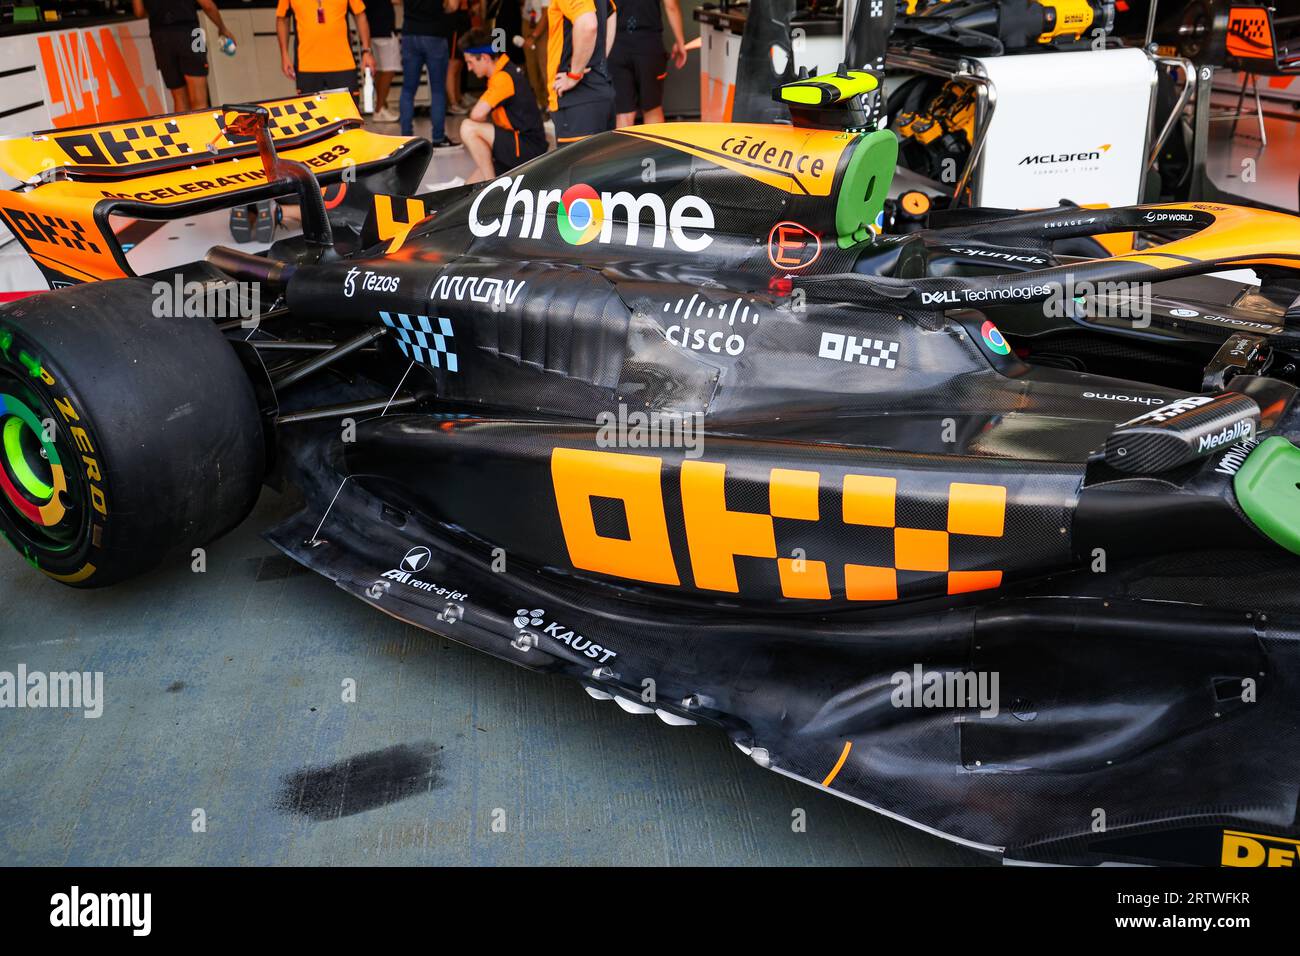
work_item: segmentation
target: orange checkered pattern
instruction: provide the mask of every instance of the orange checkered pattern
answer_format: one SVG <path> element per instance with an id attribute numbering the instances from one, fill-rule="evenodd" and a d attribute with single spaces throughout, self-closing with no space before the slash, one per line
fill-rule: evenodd
<path id="1" fill-rule="evenodd" d="M 950 567 L 949 546 L 951 535 L 958 534 L 997 538 L 1003 536 L 1006 507 L 1006 487 L 995 485 L 953 483 L 949 484 L 947 530 L 934 530 L 900 527 L 896 523 L 897 480 L 891 477 L 860 475 L 846 475 L 843 490 L 843 519 L 845 523 L 894 529 L 894 562 L 890 567 L 850 564 L 845 566 L 846 597 L 852 600 L 896 600 L 898 596 L 897 571 L 940 572 L 947 574 L 947 593 L 951 595 L 1000 587 L 1002 576 L 1001 570 L 957 570 Z"/>

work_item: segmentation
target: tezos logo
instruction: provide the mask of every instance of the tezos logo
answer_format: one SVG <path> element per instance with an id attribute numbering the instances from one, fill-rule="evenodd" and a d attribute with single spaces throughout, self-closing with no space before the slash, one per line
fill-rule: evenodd
<path id="1" fill-rule="evenodd" d="M 682 195 L 669 207 L 657 193 L 599 192 L 587 184 L 575 184 L 562 192 L 558 189 L 521 189 L 522 176 L 497 179 L 479 191 L 469 209 L 468 224 L 475 237 L 508 236 L 518 215 L 516 237 L 542 239 L 550 208 L 556 206 L 555 219 L 561 238 L 571 246 L 593 242 L 612 243 L 616 221 L 624 225 L 622 245 L 638 246 L 643 226 L 652 230 L 651 246 L 664 249 L 670 237 L 674 246 L 685 252 L 701 252 L 712 243 L 713 237 L 706 232 L 715 226 L 713 210 L 700 196 Z M 484 200 L 498 190 L 506 192 L 500 216 L 484 222 L 481 213 Z"/>
<path id="2" fill-rule="evenodd" d="M 363 275 L 360 269 L 354 267 L 349 269 L 344 278 L 343 289 L 345 297 L 353 297 L 356 290 L 357 277 L 361 275 L 361 286 L 363 290 L 378 292 L 397 292 L 400 284 L 400 277 L 382 275 L 366 269 Z"/>
<path id="3" fill-rule="evenodd" d="M 992 321 L 985 321 L 981 328 L 981 336 L 987 348 L 998 355 L 1008 355 L 1012 349 L 999 330 Z"/>

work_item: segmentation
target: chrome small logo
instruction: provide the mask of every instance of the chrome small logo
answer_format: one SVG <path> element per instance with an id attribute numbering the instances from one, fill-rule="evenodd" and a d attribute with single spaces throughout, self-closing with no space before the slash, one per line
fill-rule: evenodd
<path id="1" fill-rule="evenodd" d="M 1008 355 L 1011 350 L 1009 345 L 1001 333 L 992 321 L 985 321 L 981 329 L 981 335 L 986 346 L 994 353 L 1000 355 Z"/>
<path id="2" fill-rule="evenodd" d="M 565 191 L 561 197 L 557 218 L 557 226 L 561 236 L 566 243 L 573 245 L 587 244 L 597 238 L 604 218 L 603 204 L 599 195 L 591 186 L 584 184 L 576 184 Z"/>

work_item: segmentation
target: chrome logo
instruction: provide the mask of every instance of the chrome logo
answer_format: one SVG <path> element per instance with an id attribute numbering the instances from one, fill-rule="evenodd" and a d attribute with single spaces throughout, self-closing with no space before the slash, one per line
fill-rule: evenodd
<path id="1" fill-rule="evenodd" d="M 588 243 L 595 239 L 599 233 L 604 219 L 603 204 L 598 194 L 591 186 L 584 184 L 577 184 L 570 187 L 562 194 L 557 217 L 557 225 L 561 236 L 567 244 L 576 245 Z"/>
<path id="2" fill-rule="evenodd" d="M 1008 355 L 1011 350 L 1009 345 L 1001 333 L 992 321 L 985 321 L 981 329 L 982 338 L 989 350 L 999 355 Z"/>

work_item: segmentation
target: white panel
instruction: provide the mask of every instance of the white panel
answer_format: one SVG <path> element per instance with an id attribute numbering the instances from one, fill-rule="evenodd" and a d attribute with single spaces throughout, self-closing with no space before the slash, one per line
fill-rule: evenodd
<path id="1" fill-rule="evenodd" d="M 1081 204 L 1127 205 L 1137 202 L 1142 182 L 1155 66 L 1140 49 L 1117 49 L 997 57 L 977 60 L 981 72 L 995 83 L 997 101 L 977 180 L 976 204 L 1012 208 L 1049 208 L 1065 198 Z"/>

